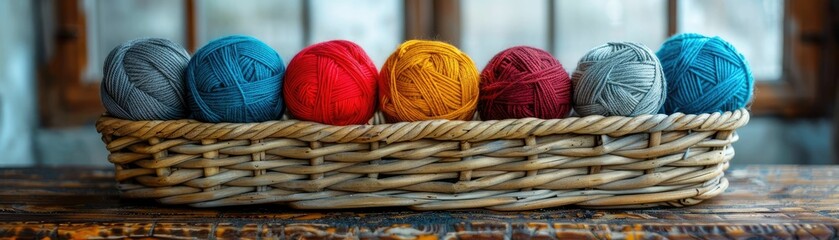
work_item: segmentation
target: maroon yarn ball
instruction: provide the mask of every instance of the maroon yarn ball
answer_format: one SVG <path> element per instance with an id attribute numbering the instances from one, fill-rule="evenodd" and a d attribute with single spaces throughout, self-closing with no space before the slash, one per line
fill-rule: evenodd
<path id="1" fill-rule="evenodd" d="M 565 118 L 571 110 L 571 82 L 570 77 L 558 60 L 549 53 L 540 49 L 524 46 L 508 48 L 494 56 L 483 70 L 480 82 L 480 97 L 478 105 L 479 113 L 482 120 L 493 120 L 532 117 L 546 119 Z"/>

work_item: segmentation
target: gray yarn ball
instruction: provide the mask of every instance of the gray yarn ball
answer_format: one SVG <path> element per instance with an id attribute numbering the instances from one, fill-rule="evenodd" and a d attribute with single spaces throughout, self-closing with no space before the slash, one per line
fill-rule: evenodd
<path id="1" fill-rule="evenodd" d="M 169 120 L 187 118 L 188 112 L 185 96 L 184 73 L 189 60 L 189 54 L 183 47 L 169 40 L 154 38 L 146 38 L 129 41 L 112 50 L 105 61 L 104 76 L 101 85 L 100 93 L 103 104 L 109 114 L 119 118 L 131 120 Z"/>
<path id="2" fill-rule="evenodd" d="M 582 116 L 592 115 L 615 116 L 634 116 L 657 113 L 664 103 L 666 94 L 666 84 L 660 62 L 656 55 L 648 48 L 642 44 L 622 42 L 620 43 L 609 43 L 592 49 L 580 60 L 576 69 L 572 76 L 573 92 L 573 103 L 575 111 Z"/>

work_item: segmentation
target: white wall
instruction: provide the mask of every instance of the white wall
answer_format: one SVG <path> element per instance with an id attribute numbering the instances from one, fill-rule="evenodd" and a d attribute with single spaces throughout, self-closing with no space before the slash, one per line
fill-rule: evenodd
<path id="1" fill-rule="evenodd" d="M 37 111 L 34 69 L 36 55 L 33 18 L 33 1 L 7 1 L 0 1 L 0 56 L 0 166 L 17 166 L 33 164 L 35 160 L 33 153 L 33 133 L 37 123 L 36 115 Z"/>

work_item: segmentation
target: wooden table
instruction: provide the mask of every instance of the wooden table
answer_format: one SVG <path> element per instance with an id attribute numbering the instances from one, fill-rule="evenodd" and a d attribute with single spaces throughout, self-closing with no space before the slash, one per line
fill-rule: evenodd
<path id="1" fill-rule="evenodd" d="M 727 192 L 716 198 L 696 206 L 684 208 L 664 208 L 637 210 L 604 210 L 565 208 L 523 212 L 494 212 L 486 210 L 471 210 L 440 212 L 418 212 L 401 209 L 381 209 L 350 211 L 300 211 L 274 205 L 204 209 L 159 205 L 152 201 L 120 200 L 110 170 L 84 168 L 0 169 L 0 238 L 116 238 L 139 237 L 190 238 L 310 238 L 325 239 L 340 238 L 429 239 L 446 238 L 476 239 L 529 238 L 652 238 L 691 239 L 695 237 L 710 238 L 740 238 L 763 237 L 829 239 L 839 238 L 839 166 L 758 166 L 733 166 L 725 174 L 732 183 Z"/>

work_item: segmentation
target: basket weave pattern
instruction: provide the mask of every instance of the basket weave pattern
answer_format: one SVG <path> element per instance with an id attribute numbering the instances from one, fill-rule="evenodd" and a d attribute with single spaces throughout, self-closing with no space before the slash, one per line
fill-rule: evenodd
<path id="1" fill-rule="evenodd" d="M 680 114 L 627 117 L 592 116 L 551 120 L 523 119 L 492 121 L 459 121 L 437 120 L 388 124 L 379 124 L 381 116 L 374 118 L 371 125 L 337 126 L 294 120 L 273 121 L 257 123 L 203 123 L 190 120 L 155 121 L 132 121 L 103 116 L 97 121 L 96 126 L 111 153 L 108 160 L 116 165 L 116 176 L 124 198 L 154 198 L 165 204 L 187 204 L 198 207 L 275 203 L 281 203 L 302 209 L 317 209 L 404 206 L 420 210 L 483 208 L 498 210 L 525 210 L 570 205 L 589 207 L 635 207 L 692 205 L 722 193 L 729 184 L 722 174 L 735 154 L 731 145 L 738 138 L 734 130 L 748 123 L 749 114 L 746 108 L 731 112 L 693 115 Z"/>

